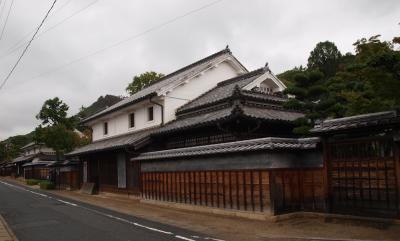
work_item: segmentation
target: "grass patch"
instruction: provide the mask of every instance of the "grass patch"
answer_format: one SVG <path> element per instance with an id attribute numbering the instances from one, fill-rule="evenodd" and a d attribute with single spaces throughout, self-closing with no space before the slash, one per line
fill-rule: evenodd
<path id="1" fill-rule="evenodd" d="M 36 185 L 37 185 L 42 181 L 35 179 L 27 179 L 26 182 L 26 184 L 31 186 Z"/>
<path id="2" fill-rule="evenodd" d="M 40 188 L 43 189 L 48 190 L 53 189 L 55 188 L 55 184 L 53 182 L 45 180 L 46 181 L 41 181 L 40 184 Z"/>

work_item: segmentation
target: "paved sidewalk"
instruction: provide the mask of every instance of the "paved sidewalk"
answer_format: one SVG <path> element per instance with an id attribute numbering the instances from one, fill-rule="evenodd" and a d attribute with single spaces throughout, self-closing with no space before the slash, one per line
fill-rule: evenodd
<path id="1" fill-rule="evenodd" d="M 176 209 L 161 206 L 142 203 L 138 200 L 131 199 L 124 196 L 108 194 L 94 195 L 83 194 L 76 191 L 51 191 L 51 193 L 67 198 L 88 203 L 130 215 L 175 226 L 221 238 L 224 240 L 234 241 L 251 240 L 301 241 L 306 240 L 342 241 L 375 240 L 382 240 L 399 241 L 400 225 L 392 223 L 385 223 L 354 219 L 349 218 L 345 219 L 341 218 L 325 217 L 306 218 L 302 217 L 275 222 L 252 220 L 240 218 L 234 218 L 226 216 L 202 213 Z M 5 180 L 22 183 L 14 179 L 7 179 Z"/>
<path id="2" fill-rule="evenodd" d="M 15 235 L 10 234 L 10 232 L 7 226 L 7 225 L 1 215 L 0 216 L 0 241 L 17 241 L 16 239 L 12 238 Z"/>

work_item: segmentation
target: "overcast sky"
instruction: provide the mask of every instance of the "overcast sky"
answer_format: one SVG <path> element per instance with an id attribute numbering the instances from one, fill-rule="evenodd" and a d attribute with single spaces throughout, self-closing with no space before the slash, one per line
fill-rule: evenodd
<path id="1" fill-rule="evenodd" d="M 306 63 L 308 55 L 318 41 L 334 41 L 342 53 L 353 51 L 352 43 L 361 38 L 381 33 L 382 39 L 389 40 L 400 35 L 400 4 L 398 0 L 389 1 L 363 0 L 355 1 L 343 0 L 339 1 L 305 0 L 301 1 L 265 0 L 254 1 L 246 0 L 223 0 L 209 5 L 215 1 L 177 0 L 162 1 L 148 0 L 97 0 L 58 0 L 53 11 L 27 53 L 11 78 L 0 92 L 0 140 L 16 134 L 24 134 L 33 130 L 38 124 L 35 116 L 46 99 L 58 96 L 69 105 L 71 114 L 76 113 L 81 105 L 88 106 L 100 96 L 106 94 L 125 95 L 125 88 L 133 76 L 149 70 L 157 71 L 166 74 L 222 49 L 228 44 L 234 55 L 250 70 L 263 66 L 267 61 L 273 73 L 278 73 Z M 4 34 L 0 42 L 0 82 L 4 79 L 19 56 L 23 48 L 8 54 L 19 41 L 24 47 L 28 38 L 20 40 L 37 27 L 53 0 L 14 0 Z M 3 27 L 8 9 L 12 0 L 0 0 L 5 7 L 1 13 L 0 29 Z M 81 58 L 106 47 L 111 46 L 131 37 L 130 40 L 86 58 Z M 206 5 L 210 6 L 197 11 L 192 11 Z M 192 13 L 176 19 L 188 12 Z"/>

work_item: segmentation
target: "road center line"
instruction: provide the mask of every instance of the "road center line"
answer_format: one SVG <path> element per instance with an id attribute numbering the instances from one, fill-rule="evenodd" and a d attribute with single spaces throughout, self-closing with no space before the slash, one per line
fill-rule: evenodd
<path id="1" fill-rule="evenodd" d="M 175 235 L 176 238 L 188 241 L 195 241 L 195 240 L 184 237 L 183 236 Z"/>

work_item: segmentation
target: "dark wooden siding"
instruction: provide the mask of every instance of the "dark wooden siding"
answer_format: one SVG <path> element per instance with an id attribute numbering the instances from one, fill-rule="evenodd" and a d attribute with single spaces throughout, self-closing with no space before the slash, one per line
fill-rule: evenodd
<path id="1" fill-rule="evenodd" d="M 143 198 L 164 201 L 191 204 L 212 207 L 260 212 L 270 212 L 270 183 L 269 172 L 264 170 L 256 170 L 236 171 L 224 170 L 222 171 L 209 171 L 165 172 L 146 172 L 142 173 L 142 186 L 143 190 L 142 194 Z"/>
<path id="2" fill-rule="evenodd" d="M 292 169 L 271 170 L 271 193 L 273 205 L 273 210 L 275 214 L 279 214 L 296 211 L 322 211 L 326 210 L 326 194 L 325 187 L 324 168 L 317 168 L 315 169 Z"/>
<path id="3" fill-rule="evenodd" d="M 383 136 L 333 141 L 328 142 L 328 154 L 329 176 L 331 199 L 331 207 L 333 212 L 346 213 L 361 215 L 375 215 L 385 217 L 391 217 L 400 216 L 399 199 L 398 169 L 399 163 L 398 152 L 392 136 Z"/>

